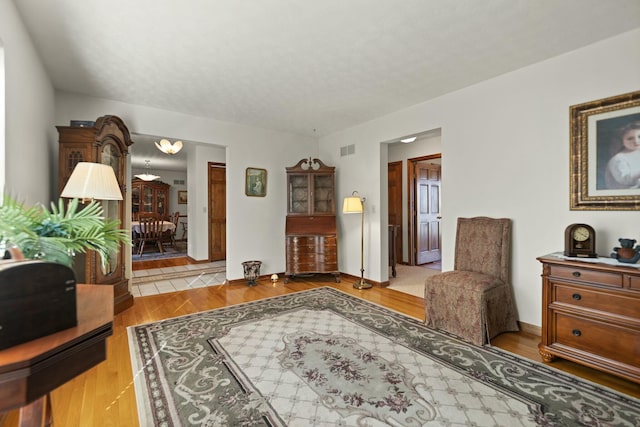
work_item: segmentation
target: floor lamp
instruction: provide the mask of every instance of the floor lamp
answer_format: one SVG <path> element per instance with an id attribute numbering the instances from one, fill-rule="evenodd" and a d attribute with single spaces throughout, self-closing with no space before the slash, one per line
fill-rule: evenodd
<path id="1" fill-rule="evenodd" d="M 357 289 L 368 289 L 372 287 L 372 284 L 364 282 L 364 203 L 366 199 L 360 197 L 357 191 L 354 191 L 350 197 L 345 197 L 343 205 L 343 213 L 361 213 L 361 277 L 359 283 L 354 283 L 353 287 Z"/>

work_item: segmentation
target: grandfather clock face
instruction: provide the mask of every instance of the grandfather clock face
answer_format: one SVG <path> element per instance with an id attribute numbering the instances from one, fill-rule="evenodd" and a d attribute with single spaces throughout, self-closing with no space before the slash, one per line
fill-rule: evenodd
<path id="1" fill-rule="evenodd" d="M 112 144 L 108 142 L 104 142 L 100 156 L 100 160 L 102 164 L 110 165 L 114 170 L 116 178 L 120 181 L 120 157 L 117 148 Z M 120 202 L 116 200 L 103 200 L 101 203 L 103 207 L 105 218 L 114 219 L 118 219 L 119 221 Z M 107 276 L 117 271 L 119 262 L 118 251 L 112 251 L 109 255 L 107 262 L 101 266 L 102 274 Z"/>

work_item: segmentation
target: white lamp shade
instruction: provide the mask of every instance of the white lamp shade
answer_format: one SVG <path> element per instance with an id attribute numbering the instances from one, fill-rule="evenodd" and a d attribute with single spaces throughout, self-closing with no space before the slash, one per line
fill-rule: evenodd
<path id="1" fill-rule="evenodd" d="M 61 194 L 61 197 L 85 199 L 108 200 L 123 200 L 122 194 L 113 169 L 111 166 L 97 163 L 83 162 L 79 162 L 75 167 L 70 177 Z"/>
<path id="2" fill-rule="evenodd" d="M 361 213 L 363 210 L 363 204 L 361 198 L 357 196 L 344 197 L 343 208 L 343 213 Z"/>

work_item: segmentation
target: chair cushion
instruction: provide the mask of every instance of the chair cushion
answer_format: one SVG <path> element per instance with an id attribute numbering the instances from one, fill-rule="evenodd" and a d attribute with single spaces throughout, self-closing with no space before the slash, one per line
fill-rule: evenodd
<path id="1" fill-rule="evenodd" d="M 457 292 L 482 292 L 504 284 L 499 278 L 482 273 L 471 271 L 450 271 L 431 276 L 426 279 L 426 286 L 425 290 L 433 286 L 444 286 L 446 292 L 452 292 L 455 287 Z"/>

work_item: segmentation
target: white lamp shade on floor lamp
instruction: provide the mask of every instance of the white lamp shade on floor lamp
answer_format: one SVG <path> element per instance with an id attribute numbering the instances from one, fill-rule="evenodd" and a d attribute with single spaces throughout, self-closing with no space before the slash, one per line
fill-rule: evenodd
<path id="1" fill-rule="evenodd" d="M 343 208 L 343 213 L 361 213 L 363 210 L 363 202 L 359 196 L 344 197 Z"/>
<path id="2" fill-rule="evenodd" d="M 111 166 L 103 164 L 86 162 L 79 162 L 75 167 L 70 177 L 61 194 L 61 197 L 82 199 L 83 201 L 90 200 L 123 200 L 122 194 L 113 169 Z"/>

